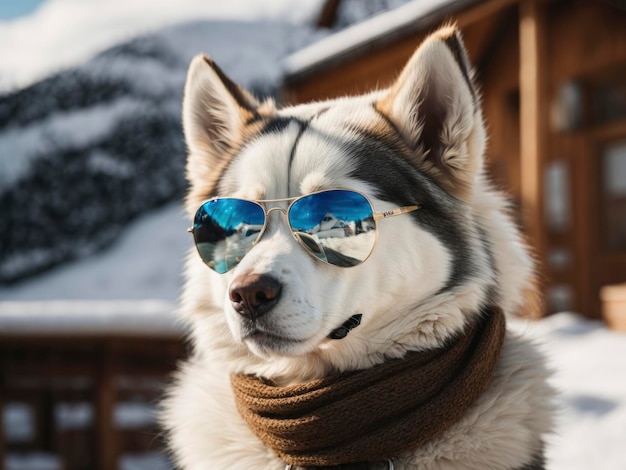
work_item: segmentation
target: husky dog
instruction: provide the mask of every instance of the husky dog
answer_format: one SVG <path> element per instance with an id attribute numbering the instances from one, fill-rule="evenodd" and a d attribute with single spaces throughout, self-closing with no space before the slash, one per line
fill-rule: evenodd
<path id="1" fill-rule="evenodd" d="M 187 173 L 191 188 L 185 205 L 194 222 L 193 235 L 198 249 L 188 259 L 181 312 L 191 326 L 192 355 L 182 366 L 164 403 L 162 419 L 177 463 L 181 468 L 203 470 L 313 468 L 477 469 L 527 470 L 544 468 L 544 438 L 553 426 L 552 392 L 543 358 L 532 343 L 502 328 L 502 341 L 488 355 L 494 363 L 478 393 L 456 418 L 444 425 L 438 422 L 439 405 L 409 425 L 410 433 L 434 426 L 438 429 L 397 454 L 383 434 L 375 448 L 384 458 L 373 461 L 363 447 L 363 459 L 348 457 L 340 450 L 335 460 L 311 465 L 307 448 L 290 461 L 278 444 L 274 449 L 255 422 L 271 423 L 273 413 L 255 415 L 256 397 L 238 398 L 234 390 L 247 391 L 261 387 L 290 390 L 330 377 L 349 377 L 435 351 L 448 351 L 452 340 L 498 311 L 512 316 L 528 306 L 528 293 L 534 290 L 533 262 L 509 214 L 506 199 L 493 188 L 484 172 L 485 129 L 478 95 L 460 33 L 448 25 L 424 40 L 390 88 L 364 95 L 277 109 L 272 101 L 262 103 L 229 80 L 210 58 L 200 55 L 191 62 L 185 89 L 182 122 L 189 151 Z M 396 379 L 390 383 L 393 397 L 371 391 L 362 396 L 375 401 L 373 411 L 403 400 L 403 390 L 414 386 L 409 398 L 429 386 L 435 371 L 421 381 Z M 347 419 L 367 420 L 369 413 L 351 404 L 340 407 Z M 446 407 L 455 408 L 470 389 L 454 390 Z M 358 440 L 373 429 L 348 429 Z M 447 385 L 426 400 L 434 404 Z M 320 418 L 319 429 L 332 434 Z M 315 415 L 308 412 L 287 424 Z M 459 362 L 454 373 L 462 373 L 465 366 Z M 412 416 L 408 410 L 398 420 Z"/>

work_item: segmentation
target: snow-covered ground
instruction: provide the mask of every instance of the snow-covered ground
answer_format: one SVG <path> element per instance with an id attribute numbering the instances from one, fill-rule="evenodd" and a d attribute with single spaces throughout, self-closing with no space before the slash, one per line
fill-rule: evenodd
<path id="1" fill-rule="evenodd" d="M 558 425 L 547 446 L 548 470 L 626 470 L 626 334 L 608 330 L 603 322 L 586 320 L 582 316 L 571 313 L 560 313 L 536 322 L 515 321 L 512 325 L 515 329 L 538 339 L 542 344 L 554 372 L 552 383 L 560 392 L 558 403 L 560 409 Z"/>

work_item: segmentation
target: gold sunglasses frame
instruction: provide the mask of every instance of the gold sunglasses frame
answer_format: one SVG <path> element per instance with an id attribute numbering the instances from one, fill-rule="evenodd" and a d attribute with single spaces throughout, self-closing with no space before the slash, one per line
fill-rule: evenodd
<path id="1" fill-rule="evenodd" d="M 377 244 L 378 240 L 378 221 L 398 216 L 404 214 L 419 210 L 423 207 L 419 204 L 400 207 L 381 212 L 376 212 L 372 201 L 364 194 L 355 190 L 339 188 L 332 189 L 322 190 L 300 196 L 285 198 L 252 200 L 243 198 L 229 197 L 214 197 L 206 200 L 201 203 L 196 212 L 206 203 L 222 199 L 234 199 L 253 203 L 259 206 L 263 210 L 265 217 L 263 225 L 256 239 L 251 247 L 255 246 L 262 237 L 265 232 L 268 225 L 269 216 L 272 211 L 280 211 L 284 216 L 289 230 L 294 238 L 303 249 L 306 252 L 313 258 L 326 265 L 342 268 L 349 268 L 359 266 L 369 259 Z M 368 256 L 358 263 L 350 266 L 344 266 L 336 265 L 317 257 L 303 241 L 293 229 L 289 219 L 288 215 L 292 207 L 298 200 L 318 194 L 332 191 L 342 191 L 355 193 L 364 198 L 369 205 L 372 211 L 372 217 L 375 222 L 375 239 Z M 268 203 L 287 202 L 291 201 L 286 209 L 278 207 L 274 207 L 267 209 L 263 204 Z M 194 233 L 194 227 L 193 225 L 187 229 L 187 233 Z M 200 254 L 194 235 L 194 245 Z M 236 265 L 224 273 L 228 272 L 236 266 Z"/>

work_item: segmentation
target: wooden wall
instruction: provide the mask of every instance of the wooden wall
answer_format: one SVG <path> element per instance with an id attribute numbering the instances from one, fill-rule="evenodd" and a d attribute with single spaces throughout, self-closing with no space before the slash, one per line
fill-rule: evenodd
<path id="1" fill-rule="evenodd" d="M 551 269 L 548 274 L 552 283 L 572 286 L 572 305 L 575 310 L 584 312 L 590 316 L 598 318 L 601 314 L 599 292 L 602 285 L 626 280 L 626 253 L 609 253 L 603 245 L 601 234 L 604 210 L 601 199 L 602 188 L 600 148 L 606 143 L 626 136 L 626 122 L 622 120 L 611 123 L 594 122 L 589 109 L 590 105 L 587 95 L 582 123 L 577 128 L 567 131 L 551 130 L 549 162 L 561 161 L 570 171 L 569 198 L 571 202 L 571 224 L 564 230 L 549 233 L 553 248 L 564 249 L 572 253 L 572 264 L 566 269 Z M 555 100 L 559 89 L 568 82 L 577 83 L 585 94 L 599 76 L 616 70 L 626 80 L 626 10 L 613 7 L 610 2 L 577 1 L 555 3 L 550 13 L 550 23 L 548 47 L 550 56 L 549 67 L 550 86 Z"/>

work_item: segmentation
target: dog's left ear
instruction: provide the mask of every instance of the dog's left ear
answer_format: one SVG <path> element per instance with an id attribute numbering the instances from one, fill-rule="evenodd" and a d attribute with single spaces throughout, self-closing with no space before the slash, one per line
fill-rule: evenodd
<path id="1" fill-rule="evenodd" d="M 197 192 L 206 198 L 208 188 L 214 185 L 215 180 L 243 139 L 247 124 L 257 113 L 260 105 L 251 94 L 231 81 L 210 57 L 198 54 L 193 60 L 189 68 L 185 87 L 183 105 L 183 129 L 189 153 L 187 163 L 187 177 L 191 184 L 190 199 Z"/>
<path id="2" fill-rule="evenodd" d="M 395 83 L 377 104 L 378 109 L 389 117 L 399 130 L 402 138 L 410 149 L 416 165 L 434 178 L 449 192 L 462 199 L 469 200 L 477 175 L 481 172 L 485 140 L 485 131 L 477 94 L 472 79 L 472 73 L 460 33 L 454 26 L 448 26 L 439 30 L 427 38 L 413 55 Z"/>

